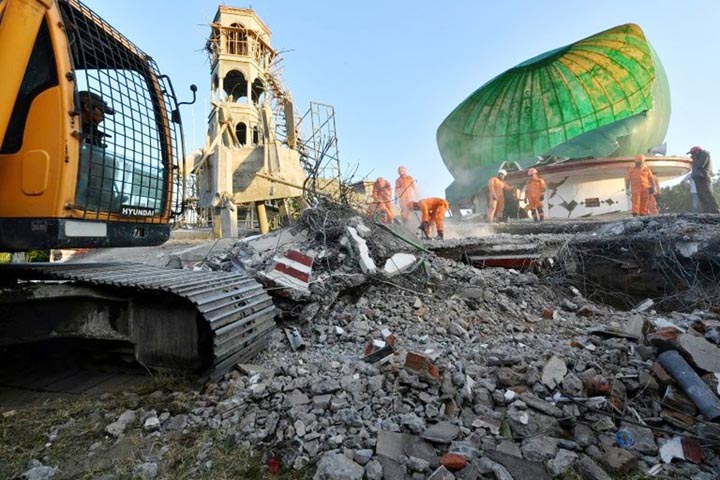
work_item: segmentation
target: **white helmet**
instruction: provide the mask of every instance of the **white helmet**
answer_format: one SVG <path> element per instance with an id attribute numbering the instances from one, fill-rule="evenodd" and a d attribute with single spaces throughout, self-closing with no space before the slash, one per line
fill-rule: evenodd
<path id="1" fill-rule="evenodd" d="M 507 176 L 507 171 L 504 169 L 500 169 L 497 174 L 498 176 L 502 175 L 503 176 Z"/>

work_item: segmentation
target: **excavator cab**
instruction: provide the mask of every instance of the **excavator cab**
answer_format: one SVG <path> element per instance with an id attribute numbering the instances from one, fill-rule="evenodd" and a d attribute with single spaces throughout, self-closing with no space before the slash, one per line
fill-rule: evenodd
<path id="1" fill-rule="evenodd" d="M 178 159 L 183 145 L 176 100 L 169 79 L 161 75 L 152 59 L 93 12 L 76 0 L 5 0 L 0 3 L 0 69 L 8 80 L 0 96 L 0 251 L 19 251 L 42 248 L 108 247 L 158 245 L 169 239 L 170 222 L 179 202 L 176 188 Z"/>

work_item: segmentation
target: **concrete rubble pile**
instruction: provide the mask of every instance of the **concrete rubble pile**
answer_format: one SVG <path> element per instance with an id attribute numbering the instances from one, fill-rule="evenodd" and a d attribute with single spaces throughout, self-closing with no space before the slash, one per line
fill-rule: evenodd
<path id="1" fill-rule="evenodd" d="M 247 445 L 276 452 L 283 467 L 299 469 L 316 463 L 315 479 L 495 479 L 554 478 L 574 471 L 589 479 L 604 479 L 629 472 L 697 479 L 718 478 L 720 438 L 718 384 L 720 376 L 720 316 L 704 311 L 658 315 L 648 303 L 634 311 L 619 311 L 587 301 L 576 288 L 510 269 L 477 269 L 427 253 L 356 217 L 331 217 L 316 211 L 314 220 L 299 222 L 303 227 L 268 238 L 239 242 L 228 254 L 208 261 L 215 268 L 242 268 L 275 285 L 275 292 L 289 313 L 294 303 L 296 313 L 276 329 L 270 346 L 253 365 L 242 365 L 200 396 L 186 428 L 214 428 Z M 312 273 L 306 287 L 269 281 L 266 274 L 286 251 L 298 251 L 312 258 Z M 414 255 L 403 271 L 386 272 L 380 265 L 397 253 Z M 685 394 L 702 386 L 706 389 L 703 408 Z M 663 358 L 662 352 L 680 352 L 675 358 Z M 257 249 L 261 239 L 267 249 Z"/>

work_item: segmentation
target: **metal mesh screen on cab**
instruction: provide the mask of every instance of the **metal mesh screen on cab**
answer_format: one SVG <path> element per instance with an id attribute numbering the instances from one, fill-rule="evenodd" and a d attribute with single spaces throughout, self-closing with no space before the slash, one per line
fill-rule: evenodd
<path id="1" fill-rule="evenodd" d="M 166 78 L 161 78 L 154 61 L 85 6 L 73 0 L 59 2 L 70 42 L 76 85 L 76 105 L 80 126 L 81 147 L 75 203 L 76 208 L 84 211 L 85 218 L 96 218 L 110 213 L 141 222 L 157 222 L 170 211 L 177 209 L 177 191 L 172 188 L 175 179 L 178 151 L 182 146 L 178 125 L 170 122 L 171 101 L 174 105 Z"/>

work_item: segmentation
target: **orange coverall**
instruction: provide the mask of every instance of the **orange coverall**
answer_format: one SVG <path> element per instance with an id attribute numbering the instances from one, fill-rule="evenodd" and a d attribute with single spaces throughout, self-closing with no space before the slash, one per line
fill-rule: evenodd
<path id="1" fill-rule="evenodd" d="M 530 210 L 543 209 L 543 202 L 541 199 L 546 189 L 545 180 L 539 177 L 537 178 L 532 178 L 528 179 L 525 187 L 525 191 L 527 203 L 527 208 Z"/>
<path id="2" fill-rule="evenodd" d="M 408 175 L 398 177 L 395 183 L 395 188 L 396 196 L 398 199 L 401 210 L 401 215 L 404 221 L 409 220 L 412 210 L 412 206 L 408 205 L 414 200 L 415 194 L 414 179 Z"/>
<path id="3" fill-rule="evenodd" d="M 394 217 L 391 209 L 392 197 L 392 188 L 390 182 L 383 179 L 383 181 L 378 180 L 373 185 L 373 190 L 372 195 L 373 201 L 369 207 L 369 215 L 373 217 L 380 215 L 384 212 L 385 214 L 384 223 L 391 223 Z"/>
<path id="4" fill-rule="evenodd" d="M 495 216 L 498 221 L 502 220 L 504 208 L 504 194 L 503 190 L 510 190 L 514 189 L 503 180 L 496 176 L 490 178 L 488 185 L 488 199 L 487 214 L 488 222 L 493 223 Z"/>
<path id="5" fill-rule="evenodd" d="M 657 201 L 656 196 L 660 194 L 660 188 L 659 181 L 656 175 L 652 174 L 652 184 L 654 189 L 654 193 L 649 195 L 648 206 L 648 214 L 655 215 L 659 214 L 659 210 Z"/>
<path id="6" fill-rule="evenodd" d="M 653 185 L 652 178 L 652 173 L 649 168 L 643 166 L 641 167 L 630 167 L 627 171 L 626 178 L 626 182 L 629 182 L 631 191 L 632 211 L 633 215 L 648 215 L 649 188 Z"/>
<path id="7" fill-rule="evenodd" d="M 419 205 L 422 216 L 422 222 L 427 222 L 428 226 L 425 230 L 425 233 L 428 237 L 430 232 L 429 224 L 434 223 L 437 231 L 439 235 L 444 235 L 444 220 L 445 214 L 449 208 L 448 202 L 442 198 L 430 197 L 417 202 Z"/>

